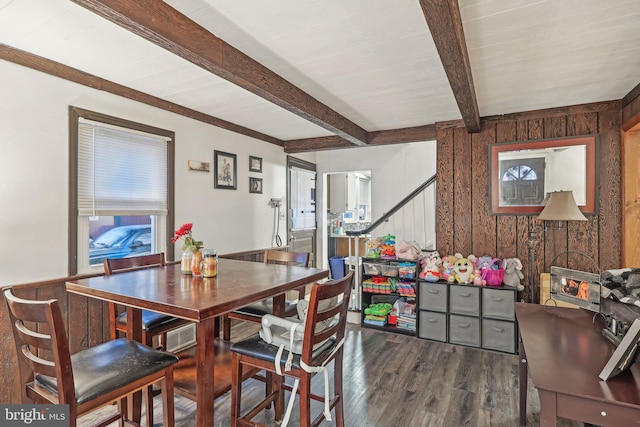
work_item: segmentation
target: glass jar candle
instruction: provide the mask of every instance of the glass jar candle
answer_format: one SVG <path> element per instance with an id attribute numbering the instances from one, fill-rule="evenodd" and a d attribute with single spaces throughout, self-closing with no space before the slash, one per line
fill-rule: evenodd
<path id="1" fill-rule="evenodd" d="M 203 249 L 202 253 L 201 272 L 203 277 L 208 278 L 216 277 L 217 275 L 218 260 L 217 251 L 213 249 Z"/>
<path id="2" fill-rule="evenodd" d="M 182 274 L 192 274 L 191 267 L 192 260 L 193 256 L 193 253 L 189 251 L 185 251 L 182 253 L 181 260 L 181 270 Z"/>

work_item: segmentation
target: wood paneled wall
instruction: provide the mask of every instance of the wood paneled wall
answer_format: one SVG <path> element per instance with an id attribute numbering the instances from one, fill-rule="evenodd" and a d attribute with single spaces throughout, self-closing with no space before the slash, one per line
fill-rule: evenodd
<path id="1" fill-rule="evenodd" d="M 518 257 L 522 262 L 525 288 L 519 299 L 528 301 L 530 263 L 527 243 L 530 226 L 543 225 L 534 216 L 512 215 L 490 216 L 488 148 L 490 143 L 515 142 L 598 133 L 601 137 L 598 149 L 597 197 L 599 209 L 596 215 L 590 215 L 587 222 L 569 222 L 564 230 L 548 230 L 540 236 L 535 252 L 534 278 L 542 272 L 547 272 L 554 257 L 566 251 L 582 252 L 595 260 L 601 270 L 621 267 L 621 163 L 620 130 L 622 119 L 621 101 L 612 101 L 484 118 L 480 133 L 470 134 L 457 123 L 440 124 L 437 133 L 437 218 L 436 223 L 437 248 L 442 256 L 458 252 L 464 255 L 472 254 L 479 256 L 487 254 L 502 258 Z M 553 264 L 581 270 L 593 271 L 593 263 L 582 255 L 571 253 L 555 259 Z"/>

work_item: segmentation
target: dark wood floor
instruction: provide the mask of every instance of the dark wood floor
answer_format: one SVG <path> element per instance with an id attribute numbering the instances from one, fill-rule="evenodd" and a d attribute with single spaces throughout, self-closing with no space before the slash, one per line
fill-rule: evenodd
<path id="1" fill-rule="evenodd" d="M 416 426 L 445 427 L 474 426 L 518 427 L 518 356 L 429 341 L 398 334 L 376 331 L 348 323 L 344 365 L 344 393 L 345 425 L 351 427 L 369 426 L 392 427 Z M 176 395 L 176 427 L 195 427 L 195 403 L 185 398 Z M 243 408 L 248 408 L 263 396 L 264 384 L 250 379 L 243 385 Z M 230 395 L 226 394 L 215 402 L 215 426 L 229 426 Z M 539 426 L 539 399 L 529 380 L 527 418 L 529 426 Z M 248 327 L 244 324 L 234 326 L 232 337 L 238 339 L 255 331 L 254 326 Z M 274 427 L 273 411 L 266 411 L 254 420 Z M 156 425 L 161 425 L 161 401 L 158 395 L 154 402 L 156 413 Z M 323 381 L 321 375 L 314 378 L 314 391 L 322 395 Z M 88 426 L 96 417 L 92 413 L 79 420 L 79 426 Z M 558 427 L 582 426 L 577 422 L 559 419 Z M 311 408 L 315 415 L 322 410 L 319 403 Z M 296 405 L 290 425 L 297 425 Z M 99 412 L 114 411 L 113 406 Z M 326 422 L 322 425 L 335 425 L 335 422 Z"/>

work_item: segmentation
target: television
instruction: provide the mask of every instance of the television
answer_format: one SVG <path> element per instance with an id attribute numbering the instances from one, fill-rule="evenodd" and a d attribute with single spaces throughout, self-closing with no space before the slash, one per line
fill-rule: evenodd
<path id="1" fill-rule="evenodd" d="M 550 267 L 550 295 L 552 300 L 557 300 L 570 303 L 594 312 L 600 312 L 601 287 L 599 274 L 591 273 L 554 266 Z"/>

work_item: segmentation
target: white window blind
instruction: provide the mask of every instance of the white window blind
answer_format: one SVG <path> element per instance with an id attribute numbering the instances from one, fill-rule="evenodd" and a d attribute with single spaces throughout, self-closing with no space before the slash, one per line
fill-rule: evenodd
<path id="1" fill-rule="evenodd" d="M 166 137 L 131 130 L 84 119 L 80 119 L 78 133 L 78 214 L 83 216 L 110 215 L 167 215 L 167 158 L 168 146 Z"/>

